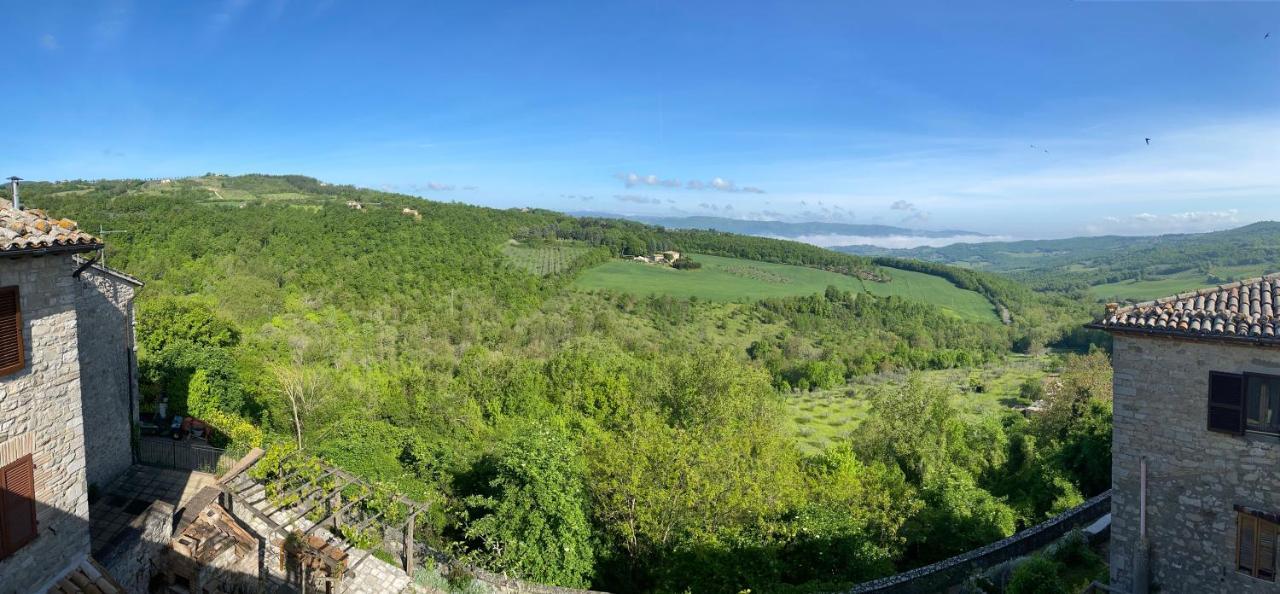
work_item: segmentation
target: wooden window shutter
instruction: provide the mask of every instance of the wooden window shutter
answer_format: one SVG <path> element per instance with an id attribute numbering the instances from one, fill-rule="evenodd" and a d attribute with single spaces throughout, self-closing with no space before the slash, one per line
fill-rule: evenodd
<path id="1" fill-rule="evenodd" d="M 0 559 L 9 556 L 34 539 L 37 533 L 34 485 L 34 468 L 32 456 L 27 455 L 0 469 Z"/>
<path id="2" fill-rule="evenodd" d="M 1251 516 L 1241 514 L 1237 515 L 1238 525 L 1237 554 L 1237 564 L 1238 570 L 1253 575 L 1254 570 L 1256 530 L 1257 519 Z"/>
<path id="3" fill-rule="evenodd" d="M 1208 430 L 1243 436 L 1245 427 L 1245 416 L 1244 379 L 1242 375 L 1216 372 L 1210 372 L 1208 410 Z"/>
<path id="4" fill-rule="evenodd" d="M 0 287 L 0 375 L 7 375 L 21 370 L 25 364 L 25 357 L 23 340 L 19 290 L 17 286 Z"/>
<path id="5" fill-rule="evenodd" d="M 1258 541 L 1256 559 L 1256 574 L 1258 578 L 1274 581 L 1276 573 L 1275 569 L 1277 526 L 1269 522 L 1260 521 L 1258 528 Z"/>

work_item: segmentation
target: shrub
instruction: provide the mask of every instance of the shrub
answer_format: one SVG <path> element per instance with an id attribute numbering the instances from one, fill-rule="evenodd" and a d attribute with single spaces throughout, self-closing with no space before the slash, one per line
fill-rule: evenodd
<path id="1" fill-rule="evenodd" d="M 1069 594 L 1069 590 L 1062 580 L 1059 572 L 1063 569 L 1063 565 L 1039 554 L 1028 559 L 1015 569 L 1008 585 L 1005 590 L 1005 594 Z"/>

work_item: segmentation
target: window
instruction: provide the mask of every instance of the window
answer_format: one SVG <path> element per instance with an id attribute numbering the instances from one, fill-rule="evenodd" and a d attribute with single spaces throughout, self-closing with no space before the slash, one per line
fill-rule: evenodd
<path id="1" fill-rule="evenodd" d="M 1245 429 L 1244 412 L 1244 379 L 1242 375 L 1211 372 L 1209 384 L 1208 413 L 1208 430 L 1238 435 L 1242 435 Z"/>
<path id="2" fill-rule="evenodd" d="M 11 374 L 21 370 L 25 366 L 19 292 L 17 285 L 8 287 L 0 287 L 0 376 Z"/>
<path id="3" fill-rule="evenodd" d="M 1275 582 L 1276 564 L 1276 540 L 1278 528 L 1275 517 L 1270 514 L 1264 514 L 1237 507 L 1237 567 L 1238 571 L 1259 579 Z"/>
<path id="4" fill-rule="evenodd" d="M 36 535 L 36 519 L 34 489 L 34 468 L 31 454 L 26 456 L 0 469 L 0 560 L 8 557 L 34 539 Z"/>
<path id="5" fill-rule="evenodd" d="M 1245 397 L 1247 430 L 1256 431 L 1271 433 L 1280 433 L 1280 377 L 1246 374 L 1246 392 Z"/>

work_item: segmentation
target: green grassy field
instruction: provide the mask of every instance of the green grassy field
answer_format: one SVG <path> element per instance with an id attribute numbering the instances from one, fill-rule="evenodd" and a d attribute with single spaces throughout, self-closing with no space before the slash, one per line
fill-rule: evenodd
<path id="1" fill-rule="evenodd" d="M 721 257 L 694 254 L 693 259 L 704 264 L 699 270 L 680 270 L 624 260 L 614 260 L 585 271 L 575 282 L 576 287 L 584 290 L 607 289 L 643 295 L 657 294 L 722 301 L 739 301 L 820 293 L 828 286 L 856 292 L 866 291 L 879 296 L 894 295 L 930 303 L 958 317 L 978 321 L 999 322 L 992 307 L 980 294 L 959 288 L 942 278 L 912 271 L 887 269 L 893 280 L 888 283 L 866 282 L 854 277 L 810 268 Z"/>
<path id="2" fill-rule="evenodd" d="M 849 385 L 832 390 L 796 393 L 787 396 L 788 423 L 804 449 L 811 451 L 819 451 L 835 440 L 847 438 L 870 413 L 869 393 L 885 385 L 905 381 L 905 374 L 893 373 L 861 378 Z M 951 387 L 955 393 L 954 404 L 963 412 L 977 416 L 1005 410 L 1019 404 L 1029 404 L 1019 399 L 1021 385 L 1028 379 L 1044 381 L 1056 359 L 1051 355 L 1036 357 L 1015 354 L 1002 364 L 976 369 L 941 370 L 920 372 L 924 382 Z"/>
<path id="3" fill-rule="evenodd" d="M 504 254 L 514 265 L 535 275 L 545 276 L 559 272 L 568 266 L 575 260 L 589 251 L 588 247 L 564 244 L 538 247 L 530 247 L 519 245 L 505 244 L 503 248 Z"/>
<path id="4" fill-rule="evenodd" d="M 1215 286 L 1223 283 L 1210 281 L 1204 273 L 1188 271 L 1159 279 L 1137 281 L 1133 280 L 1093 286 L 1092 293 L 1102 299 L 1146 301 L 1175 295 L 1179 293 Z M 1248 266 L 1226 267 L 1215 270 L 1218 275 L 1238 279 L 1255 278 L 1274 271 L 1264 265 L 1252 265 Z"/>

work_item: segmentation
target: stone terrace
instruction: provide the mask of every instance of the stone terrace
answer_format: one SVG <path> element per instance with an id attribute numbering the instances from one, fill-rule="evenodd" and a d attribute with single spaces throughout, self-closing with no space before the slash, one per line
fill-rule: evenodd
<path id="1" fill-rule="evenodd" d="M 133 466 L 90 506 L 92 553 L 95 558 L 103 558 L 110 548 L 129 533 L 131 521 L 144 513 L 154 501 L 163 501 L 180 510 L 205 487 L 214 485 L 217 479 L 211 474 L 143 466 Z"/>

